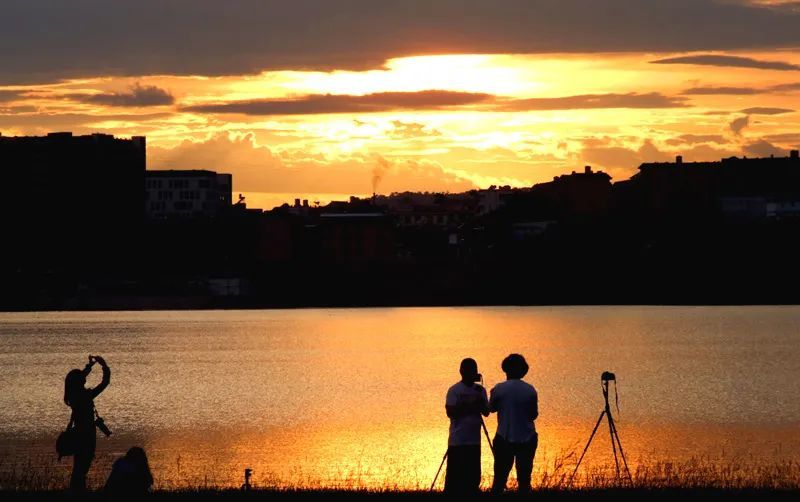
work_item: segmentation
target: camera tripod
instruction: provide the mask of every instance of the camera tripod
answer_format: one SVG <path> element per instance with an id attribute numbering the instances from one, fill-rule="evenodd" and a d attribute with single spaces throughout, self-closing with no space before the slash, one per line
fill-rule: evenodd
<path id="1" fill-rule="evenodd" d="M 618 434 L 609 403 L 609 382 L 614 380 L 615 386 L 615 398 L 616 396 L 616 379 L 613 373 L 606 371 L 601 376 L 601 384 L 605 405 L 584 449 L 569 480 L 568 486 L 571 485 L 583 459 L 604 417 L 608 418 L 607 419 L 612 448 L 615 464 L 617 480 L 620 474 L 620 468 L 619 457 L 621 457 L 629 482 L 633 482 L 632 478 Z M 617 449 L 620 451 L 618 456 Z"/>
<path id="2" fill-rule="evenodd" d="M 449 452 L 449 447 L 445 453 L 432 483 L 429 491 L 433 491 L 433 490 L 446 460 Z M 487 441 L 491 452 L 494 457 L 494 452 L 493 445 L 490 438 L 488 431 L 482 416 L 481 419 L 481 425 Z"/>

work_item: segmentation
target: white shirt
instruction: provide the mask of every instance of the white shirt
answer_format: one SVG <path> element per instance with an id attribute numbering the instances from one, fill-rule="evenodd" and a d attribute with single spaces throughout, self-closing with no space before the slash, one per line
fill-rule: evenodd
<path id="1" fill-rule="evenodd" d="M 450 418 L 450 424 L 448 445 L 452 446 L 475 445 L 480 445 L 481 423 L 481 417 L 480 413 L 474 413 L 455 418 Z M 454 406 L 468 404 L 482 403 L 488 407 L 486 390 L 481 386 L 477 384 L 469 386 L 460 381 L 449 388 L 446 397 L 446 406 Z"/>
<path id="2" fill-rule="evenodd" d="M 491 411 L 498 411 L 498 423 L 497 434 L 507 441 L 515 443 L 527 442 L 532 439 L 535 433 L 535 426 L 531 415 L 538 416 L 538 394 L 533 386 L 519 379 L 512 379 L 498 384 L 492 389 L 489 406 Z"/>

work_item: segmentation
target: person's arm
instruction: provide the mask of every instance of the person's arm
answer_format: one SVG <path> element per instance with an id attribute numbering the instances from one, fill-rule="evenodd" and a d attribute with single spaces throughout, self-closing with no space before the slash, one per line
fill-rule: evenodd
<path id="1" fill-rule="evenodd" d="M 532 398 L 531 405 L 529 412 L 530 420 L 533 421 L 537 419 L 539 414 L 538 405 L 538 394 L 534 393 Z"/>
<path id="2" fill-rule="evenodd" d="M 488 417 L 490 413 L 489 404 L 487 397 L 486 390 L 481 386 L 481 400 L 479 404 L 480 406 L 480 412 L 483 416 Z"/>
<path id="3" fill-rule="evenodd" d="M 496 388 L 493 388 L 490 393 L 490 397 L 488 405 L 488 411 L 492 413 L 497 412 L 498 408 L 497 407 L 497 397 L 495 393 Z"/>
<path id="4" fill-rule="evenodd" d="M 103 358 L 99 356 L 95 356 L 95 358 L 102 368 L 102 379 L 100 383 L 90 391 L 92 399 L 98 395 L 109 385 L 110 381 L 110 369 Z"/>

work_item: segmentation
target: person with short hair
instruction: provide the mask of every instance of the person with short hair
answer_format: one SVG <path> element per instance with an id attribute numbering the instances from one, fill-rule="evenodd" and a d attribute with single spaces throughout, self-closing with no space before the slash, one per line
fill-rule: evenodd
<path id="1" fill-rule="evenodd" d="M 527 374 L 529 367 L 524 357 L 519 354 L 511 354 L 503 360 L 501 367 L 508 379 L 496 385 L 491 391 L 489 403 L 489 411 L 498 413 L 498 425 L 494 441 L 494 478 L 492 493 L 499 494 L 504 492 L 512 465 L 516 464 L 518 491 L 522 493 L 531 491 L 531 478 L 534 458 L 538 444 L 538 437 L 534 422 L 538 416 L 538 396 L 536 388 L 521 379 Z"/>
<path id="2" fill-rule="evenodd" d="M 450 422 L 447 456 L 447 467 L 444 492 L 450 494 L 469 494 L 479 492 L 481 477 L 481 438 L 482 416 L 489 416 L 489 405 L 485 389 L 477 383 L 481 379 L 476 361 L 471 358 L 465 358 L 460 365 L 461 380 L 449 388 L 446 397 L 446 412 Z"/>

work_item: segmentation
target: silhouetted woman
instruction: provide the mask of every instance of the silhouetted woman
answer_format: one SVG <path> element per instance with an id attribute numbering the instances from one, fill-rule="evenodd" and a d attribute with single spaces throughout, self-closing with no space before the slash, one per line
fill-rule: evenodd
<path id="1" fill-rule="evenodd" d="M 77 442 L 70 484 L 70 489 L 75 492 L 81 492 L 86 490 L 86 477 L 94 457 L 96 444 L 95 410 L 93 399 L 98 395 L 110 384 L 110 370 L 103 358 L 99 356 L 90 356 L 90 361 L 83 370 L 73 369 L 66 375 L 65 382 L 64 402 L 72 408 L 72 419 L 76 430 Z M 101 383 L 92 389 L 85 388 L 86 376 L 91 372 L 91 368 L 94 363 L 100 363 L 103 373 Z"/>
<path id="2" fill-rule="evenodd" d="M 133 447 L 128 450 L 125 456 L 118 459 L 114 462 L 111 472 L 105 486 L 105 491 L 111 494 L 129 496 L 146 494 L 154 482 L 145 451 L 139 447 Z"/>

